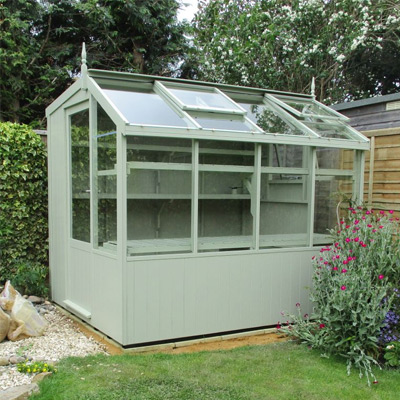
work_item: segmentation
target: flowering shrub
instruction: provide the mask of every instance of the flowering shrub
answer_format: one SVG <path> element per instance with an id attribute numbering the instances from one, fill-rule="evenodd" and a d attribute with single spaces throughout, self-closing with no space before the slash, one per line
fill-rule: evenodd
<path id="1" fill-rule="evenodd" d="M 385 326 L 382 328 L 381 333 L 379 338 L 379 342 L 383 345 L 385 345 L 391 342 L 398 341 L 400 342 L 400 291 L 396 288 L 393 289 L 394 294 L 394 298 L 390 309 L 386 315 L 384 322 L 385 322 Z"/>
<path id="2" fill-rule="evenodd" d="M 379 340 L 387 326 L 393 300 L 396 294 L 393 288 L 398 286 L 400 275 L 400 266 L 399 251 L 400 247 L 398 219 L 392 217 L 392 213 L 365 211 L 360 207 L 356 209 L 350 208 L 348 218 L 340 220 L 340 228 L 331 231 L 333 245 L 322 248 L 319 256 L 313 258 L 313 289 L 310 297 L 314 304 L 314 311 L 311 319 L 303 316 L 298 306 L 298 316 L 290 316 L 294 323 L 281 327 L 282 331 L 330 354 L 337 354 L 347 358 L 347 369 L 349 374 L 352 367 L 357 367 L 361 376 L 365 375 L 370 385 L 370 377 L 375 378 L 372 371 L 373 364 L 377 364 L 380 353 Z"/>
<path id="3" fill-rule="evenodd" d="M 35 362 L 33 363 L 28 362 L 24 363 L 19 363 L 17 366 L 18 371 L 22 373 L 35 374 L 45 372 L 50 372 L 57 373 L 57 369 L 54 366 L 44 362 Z"/>

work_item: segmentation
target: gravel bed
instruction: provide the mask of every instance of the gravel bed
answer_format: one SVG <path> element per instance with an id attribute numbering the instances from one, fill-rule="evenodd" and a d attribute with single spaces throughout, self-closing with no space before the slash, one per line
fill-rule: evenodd
<path id="1" fill-rule="evenodd" d="M 47 320 L 49 324 L 44 335 L 39 337 L 33 337 L 13 342 L 6 340 L 0 343 L 0 358 L 8 358 L 15 355 L 22 355 L 35 361 L 43 361 L 56 362 L 63 358 L 71 356 L 78 356 L 83 357 L 89 355 L 100 353 L 106 353 L 104 346 L 97 342 L 93 338 L 89 338 L 77 329 L 72 320 L 67 317 L 59 311 L 53 305 L 48 305 L 42 316 Z M 0 366 L 0 390 L 4 390 L 8 388 L 31 383 L 34 375 L 17 372 L 17 365 L 10 364 L 6 366 Z"/>

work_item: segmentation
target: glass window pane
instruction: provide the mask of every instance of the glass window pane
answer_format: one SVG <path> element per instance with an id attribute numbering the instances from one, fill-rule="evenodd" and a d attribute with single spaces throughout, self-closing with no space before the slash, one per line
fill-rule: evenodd
<path id="1" fill-rule="evenodd" d="M 117 187 L 116 170 L 117 156 L 116 143 L 117 145 L 116 132 L 116 126 L 100 105 L 97 105 L 97 128 L 96 143 L 94 157 L 97 172 L 95 176 L 95 183 L 97 187 L 97 191 L 95 191 L 95 220 L 97 224 L 97 230 L 95 233 L 95 248 L 110 250 L 116 251 L 117 235 L 117 198 L 116 200 Z"/>
<path id="2" fill-rule="evenodd" d="M 307 246 L 308 242 L 307 229 L 308 203 L 306 200 L 306 177 L 287 174 L 261 174 L 260 227 L 260 248 L 289 247 Z"/>
<path id="3" fill-rule="evenodd" d="M 274 133 L 290 135 L 305 135 L 301 130 L 285 121 L 269 106 L 266 104 L 257 104 L 239 103 L 247 112 L 247 117 L 260 127 L 264 132 L 269 133 Z"/>
<path id="4" fill-rule="evenodd" d="M 179 253 L 191 251 L 191 209 L 192 187 L 192 140 L 154 138 L 148 137 L 127 137 L 127 159 L 128 163 L 127 188 L 127 233 L 128 245 L 127 252 L 128 256 L 146 254 Z"/>
<path id="5" fill-rule="evenodd" d="M 311 101 L 293 100 L 285 100 L 280 98 L 281 101 L 300 112 L 301 113 L 306 116 L 311 115 L 311 116 L 316 115 L 332 117 L 338 117 L 334 113 L 329 111 L 322 107 L 317 103 Z"/>
<path id="6" fill-rule="evenodd" d="M 261 165 L 267 167 L 269 166 L 274 167 L 301 168 L 305 167 L 305 155 L 308 148 L 303 146 L 292 145 L 272 144 L 262 144 L 262 158 Z"/>
<path id="7" fill-rule="evenodd" d="M 237 144 L 218 142 L 201 141 L 199 146 L 200 156 L 198 235 L 198 245 L 199 251 L 210 251 L 248 249 L 253 246 L 253 218 L 251 210 L 254 179 L 254 145 Z M 248 153 L 240 155 L 241 146 Z M 237 170 L 239 166 L 243 166 L 243 172 Z M 217 170 L 211 170 L 214 164 Z M 210 170 L 202 170 L 202 166 Z"/>
<path id="8" fill-rule="evenodd" d="M 319 135 L 323 137 L 330 138 L 347 139 L 352 138 L 352 134 L 350 130 L 344 125 L 315 122 L 302 121 L 304 125 L 308 126 L 311 129 Z"/>
<path id="9" fill-rule="evenodd" d="M 204 114 L 196 113 L 198 114 L 190 114 L 202 128 L 210 129 L 231 130 L 250 132 L 255 130 L 254 128 L 244 122 L 244 119 L 236 116 L 219 115 L 211 116 L 206 117 Z"/>
<path id="10" fill-rule="evenodd" d="M 337 210 L 337 207 L 339 200 L 343 199 L 343 193 L 347 193 L 348 197 L 351 197 L 352 191 L 352 177 L 345 177 L 341 178 L 333 176 L 317 176 L 315 188 L 315 203 L 314 226 L 314 234 L 327 235 L 329 229 L 333 229 L 337 223 L 339 218 L 345 213 L 345 208 L 349 206 L 344 202 L 340 205 L 343 207 Z M 326 239 L 325 243 L 329 243 L 330 241 Z"/>
<path id="11" fill-rule="evenodd" d="M 239 107 L 231 100 L 226 98 L 221 94 L 217 92 L 212 91 L 200 90 L 188 89 L 178 88 L 180 89 L 172 88 L 167 89 L 182 102 L 185 106 L 190 107 L 196 108 L 209 109 L 232 110 L 241 111 Z"/>
<path id="12" fill-rule="evenodd" d="M 254 144 L 250 143 L 227 141 L 226 142 L 220 141 L 210 140 L 208 141 L 202 141 L 199 151 L 199 163 L 202 164 L 231 165 L 254 166 Z"/>
<path id="13" fill-rule="evenodd" d="M 71 177 L 72 197 L 71 201 L 72 209 L 72 238 L 90 243 L 90 174 L 89 151 L 89 111 L 85 110 L 71 115 L 70 120 L 71 166 Z"/>
<path id="14" fill-rule="evenodd" d="M 153 92 L 128 91 L 104 89 L 102 90 L 115 106 L 124 116 L 130 123 L 135 124 L 187 127 L 188 126 L 187 122 L 183 119 L 157 94 Z"/>

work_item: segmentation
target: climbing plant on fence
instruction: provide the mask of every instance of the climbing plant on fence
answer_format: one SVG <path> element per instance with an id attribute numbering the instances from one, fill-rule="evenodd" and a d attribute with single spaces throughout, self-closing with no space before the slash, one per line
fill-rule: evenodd
<path id="1" fill-rule="evenodd" d="M 27 126 L 8 122 L 0 124 L 0 282 L 13 277 L 20 263 L 31 262 L 47 266 L 48 262 L 47 184 L 47 159 L 45 146 L 38 135 Z"/>

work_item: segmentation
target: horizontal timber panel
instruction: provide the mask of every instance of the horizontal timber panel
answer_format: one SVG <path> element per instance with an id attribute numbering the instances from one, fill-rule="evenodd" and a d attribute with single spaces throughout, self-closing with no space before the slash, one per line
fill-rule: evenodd
<path id="1" fill-rule="evenodd" d="M 388 146 L 390 147 L 394 145 L 400 145 L 400 135 L 398 136 L 394 135 L 392 136 L 386 136 L 376 137 L 375 140 L 375 146 L 377 147 L 384 146 Z"/>

